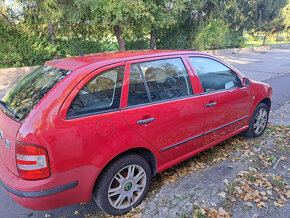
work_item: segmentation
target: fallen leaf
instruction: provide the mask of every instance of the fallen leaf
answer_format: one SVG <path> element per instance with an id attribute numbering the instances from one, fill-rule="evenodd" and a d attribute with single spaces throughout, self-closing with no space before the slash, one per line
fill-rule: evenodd
<path id="1" fill-rule="evenodd" d="M 80 214 L 80 212 L 81 211 L 77 210 L 73 213 L 76 215 Z"/>
<path id="2" fill-rule="evenodd" d="M 221 216 L 225 216 L 227 213 L 221 206 L 219 209 L 219 212 Z"/>
<path id="3" fill-rule="evenodd" d="M 226 179 L 224 179 L 223 182 L 227 185 L 229 185 L 229 181 Z"/>
<path id="4" fill-rule="evenodd" d="M 252 203 L 250 202 L 244 202 L 246 203 L 243 203 L 249 207 L 253 207 Z"/>
<path id="5" fill-rule="evenodd" d="M 260 194 L 264 196 L 266 196 L 266 192 L 265 191 L 261 191 Z"/>
<path id="6" fill-rule="evenodd" d="M 224 192 L 222 192 L 218 194 L 220 196 L 224 198 L 226 197 L 226 193 Z"/>
<path id="7" fill-rule="evenodd" d="M 206 213 L 207 212 L 203 209 L 200 210 L 200 211 L 202 215 L 205 215 Z"/>
<path id="8" fill-rule="evenodd" d="M 256 169 L 252 167 L 249 167 L 249 171 L 252 172 L 256 171 Z"/>
<path id="9" fill-rule="evenodd" d="M 131 217 L 134 218 L 141 218 L 142 217 L 142 213 L 137 213 L 139 214 L 135 214 Z"/>
<path id="10" fill-rule="evenodd" d="M 260 204 L 261 206 L 266 207 L 266 206 L 265 202 L 261 201 Z"/>
<path id="11" fill-rule="evenodd" d="M 279 202 L 274 202 L 274 204 L 277 208 L 279 206 L 280 207 L 284 207 L 284 205 L 282 204 L 277 203 Z"/>

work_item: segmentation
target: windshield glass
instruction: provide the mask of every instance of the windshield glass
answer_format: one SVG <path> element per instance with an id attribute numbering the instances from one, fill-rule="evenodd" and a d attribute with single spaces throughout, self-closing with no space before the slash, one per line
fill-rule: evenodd
<path id="1" fill-rule="evenodd" d="M 27 117 L 30 112 L 43 97 L 60 81 L 72 72 L 67 70 L 47 66 L 43 66 L 34 71 L 28 75 L 15 86 L 2 100 L 6 105 L 8 109 L 18 117 L 17 121 L 23 121 Z"/>

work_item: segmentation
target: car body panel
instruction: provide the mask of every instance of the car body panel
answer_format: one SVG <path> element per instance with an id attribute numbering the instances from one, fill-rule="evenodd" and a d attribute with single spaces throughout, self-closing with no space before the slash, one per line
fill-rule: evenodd
<path id="1" fill-rule="evenodd" d="M 7 168 L 13 172 L 13 174 L 17 175 L 18 173 L 16 165 L 15 150 L 15 145 L 17 133 L 21 125 L 22 124 L 14 120 L 9 117 L 0 109 L 0 129 L 1 133 L 0 140 L 0 157 L 4 162 Z"/>
<path id="2" fill-rule="evenodd" d="M 31 111 L 22 124 L 13 120 L 0 111 L 0 127 L 11 142 L 11 151 L 6 151 L 1 140 L 0 179 L 14 200 L 26 207 L 36 210 L 46 210 L 90 200 L 94 185 L 100 173 L 114 159 L 133 150 L 140 149 L 148 151 L 153 155 L 158 173 L 226 139 L 247 129 L 250 118 L 255 108 L 263 99 L 267 98 L 271 100 L 272 87 L 250 80 L 250 87 L 243 87 L 216 93 L 204 94 L 201 84 L 188 58 L 190 56 L 197 56 L 208 57 L 223 63 L 234 71 L 241 79 L 245 77 L 229 65 L 214 57 L 205 53 L 189 51 L 151 50 L 149 51 L 133 51 L 97 54 L 49 61 L 46 65 L 74 71 L 51 89 L 46 95 Z M 134 62 L 167 58 L 180 57 L 183 61 L 188 72 L 194 94 L 195 95 L 131 107 L 127 107 L 129 80 L 130 64 Z M 95 75 L 107 69 L 125 64 L 125 69 L 120 108 L 112 111 L 67 119 L 66 114 L 71 102 L 82 87 Z M 51 174 L 49 178 L 33 181 L 24 180 L 18 177 L 15 160 L 15 153 L 13 146 L 16 140 L 21 142 L 45 147 L 48 153 Z M 20 197 L 12 193 L 23 192 L 39 192 L 52 189 L 74 183 L 77 180 L 77 185 L 69 189 L 43 197 L 35 198 Z M 137 121 L 147 116 L 156 118 L 152 123 L 144 125 L 137 125 Z M 207 108 L 206 104 L 212 100 L 218 101 L 217 107 Z M 5 165 L 9 165 L 8 169 Z"/>

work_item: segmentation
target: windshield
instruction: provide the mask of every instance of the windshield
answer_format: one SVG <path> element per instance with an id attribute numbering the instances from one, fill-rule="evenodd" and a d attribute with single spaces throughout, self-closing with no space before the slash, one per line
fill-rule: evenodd
<path id="1" fill-rule="evenodd" d="M 6 105 L 6 106 L 12 113 L 16 115 L 18 121 L 23 121 L 27 117 L 30 112 L 43 97 L 60 81 L 72 72 L 67 70 L 47 66 L 43 66 L 34 71 L 28 75 L 15 86 L 2 100 Z"/>

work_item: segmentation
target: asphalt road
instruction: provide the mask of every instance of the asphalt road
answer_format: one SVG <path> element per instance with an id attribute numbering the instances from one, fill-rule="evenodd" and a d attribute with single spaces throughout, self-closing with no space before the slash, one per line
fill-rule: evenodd
<path id="1" fill-rule="evenodd" d="M 290 125 L 290 118 L 289 114 L 290 110 L 290 48 L 286 48 L 282 49 L 274 49 L 266 51 L 254 52 L 247 54 L 234 54 L 219 56 L 223 59 L 231 64 L 249 78 L 265 82 L 273 86 L 274 94 L 274 99 L 272 107 L 271 117 L 270 121 L 275 124 L 281 124 Z M 82 217 L 86 214 L 99 212 L 99 210 L 95 203 L 92 201 L 85 205 L 78 205 L 80 204 L 48 211 L 34 211 L 26 209 L 14 202 L 5 191 L 1 185 L 0 188 L 0 217 L 11 218 L 36 217 L 45 217 L 46 214 L 52 215 L 52 217 Z M 80 215 L 75 215 L 75 211 L 80 211 Z"/>

